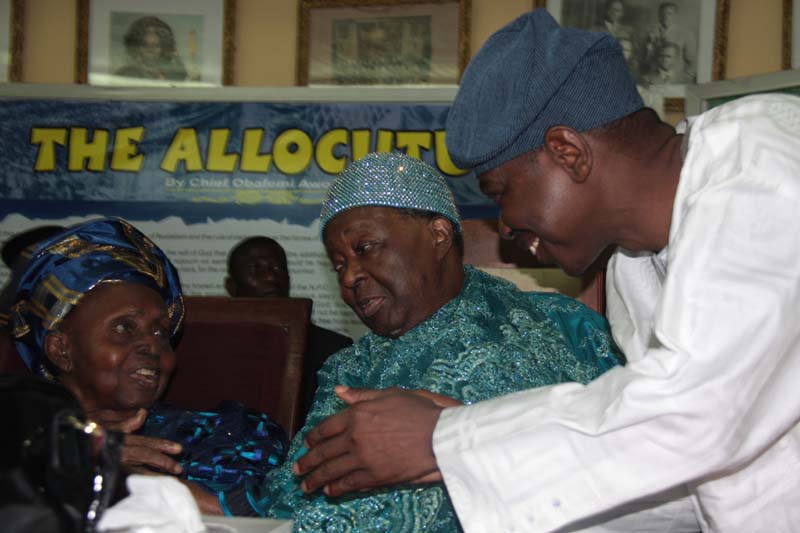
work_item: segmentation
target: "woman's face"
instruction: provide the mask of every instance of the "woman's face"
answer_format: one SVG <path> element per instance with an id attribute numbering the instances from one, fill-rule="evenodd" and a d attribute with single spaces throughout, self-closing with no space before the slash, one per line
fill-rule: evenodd
<path id="1" fill-rule="evenodd" d="M 141 44 L 138 48 L 138 53 L 141 61 L 146 64 L 154 64 L 162 59 L 163 53 L 161 39 L 155 28 L 148 28 L 141 41 Z"/>
<path id="2" fill-rule="evenodd" d="M 325 247 L 338 277 L 341 297 L 354 311 L 364 324 L 379 335 L 397 338 L 427 318 L 443 305 L 437 272 L 440 268 L 433 236 L 426 220 L 405 216 L 393 207 L 359 207 L 345 211 L 331 220 L 325 230 Z"/>
<path id="3" fill-rule="evenodd" d="M 175 366 L 175 357 L 169 338 L 170 323 L 164 301 L 159 294 L 147 286 L 122 282 L 109 282 L 100 284 L 85 295 L 67 317 L 62 330 L 65 337 L 64 351 L 71 361 L 71 368 L 61 374 L 61 381 L 76 394 L 87 411 L 100 410 L 132 410 L 149 407 L 162 395 Z"/>

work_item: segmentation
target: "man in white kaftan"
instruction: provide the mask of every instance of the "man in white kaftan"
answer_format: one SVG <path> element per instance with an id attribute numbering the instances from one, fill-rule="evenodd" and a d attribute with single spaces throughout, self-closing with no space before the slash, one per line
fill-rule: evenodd
<path id="1" fill-rule="evenodd" d="M 434 435 L 436 458 L 465 531 L 547 531 L 676 485 L 689 485 L 703 531 L 793 532 L 800 526 L 800 402 L 795 401 L 800 375 L 800 98 L 768 94 L 745 98 L 722 106 L 690 120 L 684 139 L 686 152 L 673 209 L 668 246 L 658 253 L 615 252 L 608 269 L 608 314 L 614 336 L 630 362 L 585 386 L 571 384 L 532 390 L 468 407 L 443 410 Z"/>

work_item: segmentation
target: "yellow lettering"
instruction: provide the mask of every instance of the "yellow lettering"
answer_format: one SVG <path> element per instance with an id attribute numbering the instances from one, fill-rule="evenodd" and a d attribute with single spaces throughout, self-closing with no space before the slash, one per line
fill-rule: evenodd
<path id="1" fill-rule="evenodd" d="M 351 133 L 351 142 L 352 160 L 356 161 L 364 157 L 370 152 L 371 130 L 353 130 Z"/>
<path id="2" fill-rule="evenodd" d="M 122 171 L 137 172 L 141 170 L 145 156 L 138 151 L 138 144 L 144 136 L 144 127 L 132 127 L 117 130 L 115 134 L 115 139 L 111 161 L 111 170 L 118 171 Z"/>
<path id="3" fill-rule="evenodd" d="M 31 133 L 31 144 L 38 145 L 36 160 L 34 164 L 34 171 L 39 172 L 46 172 L 55 170 L 55 165 L 56 158 L 55 145 L 64 146 L 66 142 L 67 130 L 64 128 L 32 128 Z"/>
<path id="4" fill-rule="evenodd" d="M 383 152 L 381 153 L 391 152 L 393 148 L 393 131 L 389 130 L 379 130 L 377 134 L 376 152 Z"/>
<path id="5" fill-rule="evenodd" d="M 347 162 L 347 156 L 337 157 L 334 154 L 334 150 L 337 145 L 347 145 L 347 130 L 343 128 L 328 131 L 319 138 L 316 145 L 316 160 L 317 164 L 322 171 L 331 174 L 337 174 L 343 171 Z"/>
<path id="6" fill-rule="evenodd" d="M 182 161 L 185 165 L 186 172 L 202 171 L 203 167 L 200 149 L 196 131 L 191 128 L 180 128 L 176 133 L 162 160 L 160 167 L 164 171 L 172 173 L 176 171 L 178 164 Z"/>
<path id="7" fill-rule="evenodd" d="M 88 128 L 71 128 L 70 133 L 69 145 L 68 168 L 71 172 L 77 172 L 84 169 L 84 162 L 89 162 L 86 166 L 87 170 L 98 172 L 105 170 L 105 158 L 108 145 L 109 133 L 105 130 L 96 130 L 91 141 L 88 139 L 89 133 Z"/>
<path id="8" fill-rule="evenodd" d="M 445 139 L 445 130 L 439 130 L 434 132 L 435 144 L 435 158 L 438 169 L 444 174 L 452 176 L 458 176 L 466 174 L 469 170 L 462 170 L 455 166 L 451 159 L 447 150 Z"/>
<path id="9" fill-rule="evenodd" d="M 310 165 L 313 153 L 313 144 L 311 139 L 308 134 L 298 129 L 289 129 L 281 133 L 275 140 L 273 144 L 273 157 L 276 168 L 281 172 L 289 175 L 301 173 Z"/>
<path id="10" fill-rule="evenodd" d="M 271 160 L 271 154 L 261 154 L 260 149 L 264 134 L 264 129 L 248 129 L 244 131 L 242 145 L 241 164 L 240 169 L 244 172 L 261 172 L 265 173 L 269 171 Z"/>
<path id="11" fill-rule="evenodd" d="M 238 162 L 239 157 L 237 153 L 227 153 L 226 149 L 230 133 L 230 129 L 212 129 L 210 132 L 208 150 L 208 157 L 206 163 L 206 170 L 216 172 L 233 172 Z"/>
<path id="12" fill-rule="evenodd" d="M 405 148 L 407 155 L 418 159 L 422 158 L 421 153 L 421 149 L 429 150 L 431 146 L 431 131 L 401 131 L 397 133 L 397 141 L 396 143 L 398 148 Z"/>

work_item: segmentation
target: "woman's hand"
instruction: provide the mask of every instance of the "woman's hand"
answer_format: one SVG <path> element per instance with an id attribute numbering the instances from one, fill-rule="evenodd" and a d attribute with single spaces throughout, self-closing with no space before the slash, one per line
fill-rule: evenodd
<path id="1" fill-rule="evenodd" d="M 181 444 L 165 439 L 130 434 L 125 436 L 120 458 L 121 464 L 126 471 L 137 473 L 153 473 L 153 471 L 175 475 L 181 474 L 183 470 L 181 466 L 172 456 L 180 453 L 182 449 Z"/>
<path id="2" fill-rule="evenodd" d="M 125 433 L 120 458 L 121 465 L 125 471 L 134 473 L 151 474 L 155 472 L 179 475 L 183 470 L 179 463 L 171 457 L 182 452 L 181 444 L 169 440 L 131 434 L 143 425 L 147 417 L 148 410 L 141 408 L 134 415 L 126 418 L 121 418 L 118 412 L 107 410 L 101 410 L 88 413 L 89 417 L 108 429 L 120 431 Z"/>

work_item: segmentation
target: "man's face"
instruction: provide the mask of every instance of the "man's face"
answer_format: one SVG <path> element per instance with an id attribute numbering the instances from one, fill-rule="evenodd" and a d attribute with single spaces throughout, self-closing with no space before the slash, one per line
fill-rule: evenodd
<path id="1" fill-rule="evenodd" d="M 396 338 L 408 331 L 439 309 L 444 304 L 431 295 L 439 294 L 436 273 L 439 267 L 429 221 L 404 215 L 396 209 L 387 207 L 359 207 L 342 212 L 330 221 L 325 229 L 325 248 L 337 275 L 342 299 L 372 331 L 381 336 Z"/>
<path id="2" fill-rule="evenodd" d="M 622 18 L 624 13 L 624 7 L 621 1 L 610 2 L 606 11 L 606 19 L 610 22 L 615 23 L 620 22 Z"/>
<path id="3" fill-rule="evenodd" d="M 127 410 L 150 407 L 162 394 L 174 369 L 176 360 L 170 342 L 170 322 L 164 301 L 158 293 L 146 286 L 132 283 L 116 282 L 100 284 L 85 295 L 69 314 L 62 329 L 69 340 L 68 354 L 74 367 L 60 376 L 63 382 L 80 397 L 87 411 L 100 409 Z"/>
<path id="4" fill-rule="evenodd" d="M 250 244 L 238 254 L 233 263 L 229 278 L 228 291 L 235 297 L 288 297 L 290 282 L 288 270 L 284 252 L 277 243 L 257 241 Z"/>
<path id="5" fill-rule="evenodd" d="M 677 56 L 677 52 L 674 47 L 669 46 L 667 47 L 663 47 L 659 50 L 658 57 L 658 63 L 660 68 L 664 70 L 672 70 L 675 64 L 675 60 Z"/>
<path id="6" fill-rule="evenodd" d="M 501 221 L 511 233 L 517 245 L 528 250 L 534 247 L 537 260 L 542 264 L 556 263 L 568 274 L 577 275 L 583 272 L 598 256 L 605 246 L 599 237 L 592 234 L 594 227 L 590 219 L 592 215 L 592 198 L 585 183 L 577 183 L 560 167 L 546 151 L 540 149 L 523 155 L 481 175 L 479 179 L 481 190 L 501 208 Z"/>
<path id="7" fill-rule="evenodd" d="M 677 11 L 675 7 L 670 5 L 662 7 L 659 11 L 659 18 L 660 22 L 663 27 L 667 28 L 671 27 L 674 23 L 677 15 Z"/>

